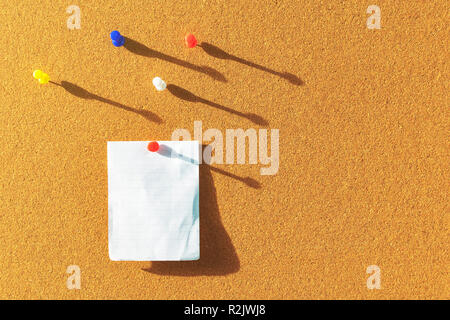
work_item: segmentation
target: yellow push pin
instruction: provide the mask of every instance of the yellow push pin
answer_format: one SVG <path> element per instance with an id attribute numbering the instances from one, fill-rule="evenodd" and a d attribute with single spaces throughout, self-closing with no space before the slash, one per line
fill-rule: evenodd
<path id="1" fill-rule="evenodd" d="M 35 70 L 33 73 L 33 77 L 38 80 L 40 84 L 44 84 L 49 82 L 50 78 L 48 74 L 44 73 L 40 70 Z"/>

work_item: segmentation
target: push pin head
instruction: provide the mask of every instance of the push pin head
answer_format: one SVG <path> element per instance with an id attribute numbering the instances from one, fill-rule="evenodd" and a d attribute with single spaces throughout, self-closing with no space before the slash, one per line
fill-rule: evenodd
<path id="1" fill-rule="evenodd" d="M 120 33 L 119 31 L 115 30 L 110 33 L 110 37 L 114 46 L 119 47 L 124 45 L 125 39 Z"/>
<path id="2" fill-rule="evenodd" d="M 153 78 L 152 82 L 155 87 L 157 91 L 161 91 L 165 90 L 167 86 L 165 82 L 159 77 L 154 77 L 156 78 Z"/>
<path id="3" fill-rule="evenodd" d="M 44 84 L 48 83 L 50 79 L 48 75 L 40 70 L 35 70 L 33 73 L 33 77 L 38 80 L 40 84 Z"/>
<path id="4" fill-rule="evenodd" d="M 156 152 L 158 151 L 160 147 L 158 143 L 159 142 L 153 141 L 149 143 L 147 149 L 148 147 L 148 150 L 152 152 Z"/>
<path id="5" fill-rule="evenodd" d="M 185 37 L 185 41 L 188 48 L 195 48 L 193 47 L 197 46 L 197 40 L 193 34 L 187 34 Z"/>

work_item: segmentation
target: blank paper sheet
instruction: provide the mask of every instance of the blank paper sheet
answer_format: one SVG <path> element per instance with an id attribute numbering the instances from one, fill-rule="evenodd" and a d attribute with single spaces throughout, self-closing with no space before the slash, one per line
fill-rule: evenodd
<path id="1" fill-rule="evenodd" d="M 199 236 L 199 169 L 198 165 L 199 151 L 199 143 L 195 141 L 158 141 L 161 150 L 151 153 L 147 148 L 149 141 L 109 141 L 107 145 L 108 187 L 108 221 L 109 255 L 111 260 L 146 261 L 193 260 L 200 259 Z"/>

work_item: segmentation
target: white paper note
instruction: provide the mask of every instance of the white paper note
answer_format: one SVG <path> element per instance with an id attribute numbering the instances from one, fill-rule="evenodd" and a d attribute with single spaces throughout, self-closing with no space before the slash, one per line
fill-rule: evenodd
<path id="1" fill-rule="evenodd" d="M 158 141 L 161 149 L 157 152 L 150 152 L 147 148 L 149 141 L 115 141 L 107 143 L 108 177 L 108 220 L 109 254 L 111 260 L 144 261 L 199 260 L 200 256 L 199 239 L 199 169 L 198 165 L 199 151 L 199 141 Z"/>

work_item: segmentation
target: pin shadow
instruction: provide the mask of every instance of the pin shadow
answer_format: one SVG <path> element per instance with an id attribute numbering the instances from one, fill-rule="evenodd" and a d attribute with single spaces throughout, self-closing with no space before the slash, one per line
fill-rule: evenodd
<path id="1" fill-rule="evenodd" d="M 257 189 L 261 189 L 261 184 L 256 180 L 250 177 L 241 177 L 229 172 L 210 165 L 205 164 L 204 166 L 209 166 L 210 170 L 216 172 L 234 179 L 240 181 L 244 183 L 250 187 Z"/>
<path id="2" fill-rule="evenodd" d="M 196 103 L 201 103 L 224 111 L 246 118 L 256 124 L 264 126 L 268 126 L 268 122 L 262 117 L 256 114 L 250 113 L 244 113 L 205 99 L 201 98 L 202 97 L 197 96 L 189 91 L 176 85 L 168 84 L 167 87 L 168 91 L 176 97 L 183 100 Z"/>
<path id="3" fill-rule="evenodd" d="M 200 165 L 204 166 L 208 166 L 210 170 L 229 177 L 244 183 L 250 187 L 257 189 L 261 189 L 261 184 L 256 180 L 250 177 L 242 177 L 210 165 L 210 164 L 204 162 Z M 198 162 L 190 158 L 178 153 L 168 146 L 166 145 L 160 145 L 158 153 L 164 156 L 171 158 L 177 158 L 187 162 L 193 163 L 194 164 L 198 164 Z M 210 146 L 207 145 L 203 145 L 200 151 L 204 150 Z"/>
<path id="4" fill-rule="evenodd" d="M 223 226 L 220 217 L 217 201 L 217 196 L 211 171 L 215 171 L 243 182 L 254 188 L 260 188 L 259 182 L 250 178 L 243 178 L 211 166 L 203 164 L 199 166 L 200 176 L 200 259 L 195 261 L 158 261 L 152 262 L 151 267 L 147 269 L 141 269 L 147 272 L 160 275 L 191 276 L 215 276 L 224 275 L 237 272 L 240 268 L 240 262 L 231 240 Z M 195 161 L 174 151 L 169 147 L 165 145 L 161 145 L 158 153 L 164 156 L 178 158 L 190 162 L 195 163 Z"/>
<path id="5" fill-rule="evenodd" d="M 198 72 L 205 74 L 209 76 L 215 80 L 223 82 L 227 82 L 227 80 L 223 74 L 213 68 L 205 66 L 199 66 L 191 63 L 163 53 L 157 51 L 149 48 L 143 44 L 138 42 L 135 40 L 125 37 L 124 48 L 133 53 L 139 55 L 151 58 L 155 58 L 163 60 Z"/>
<path id="6" fill-rule="evenodd" d="M 300 78 L 293 74 L 286 72 L 280 72 L 255 63 L 233 55 L 226 52 L 218 47 L 206 42 L 203 42 L 197 46 L 201 47 L 208 55 L 221 59 L 234 61 L 251 67 L 260 70 L 280 77 L 287 80 L 292 84 L 299 86 L 305 84 Z"/>
<path id="7" fill-rule="evenodd" d="M 147 110 L 141 110 L 133 108 L 100 96 L 91 93 L 85 89 L 78 86 L 72 83 L 62 80 L 60 84 L 52 81 L 48 81 L 53 84 L 61 87 L 65 89 L 65 90 L 73 95 L 83 99 L 90 99 L 99 101 L 127 111 L 135 113 L 145 118 L 150 121 L 157 123 L 163 123 L 162 119 L 157 115 Z"/>

